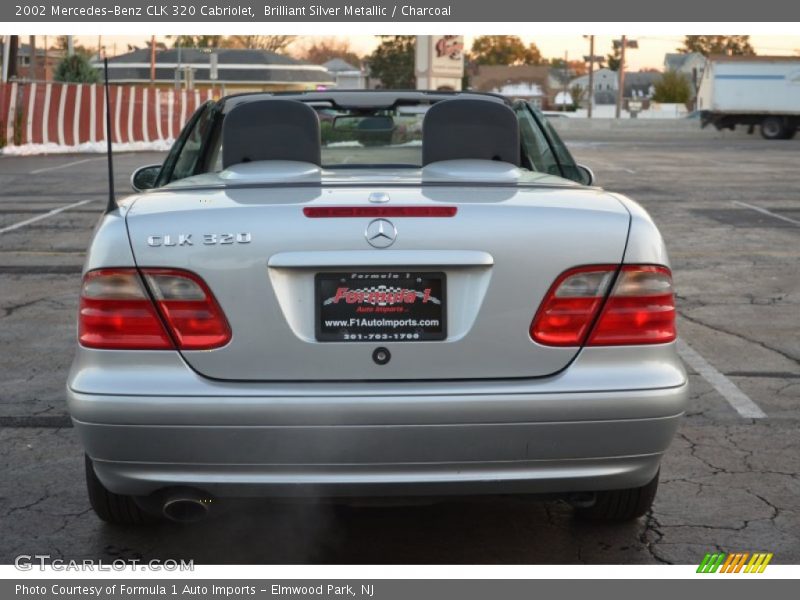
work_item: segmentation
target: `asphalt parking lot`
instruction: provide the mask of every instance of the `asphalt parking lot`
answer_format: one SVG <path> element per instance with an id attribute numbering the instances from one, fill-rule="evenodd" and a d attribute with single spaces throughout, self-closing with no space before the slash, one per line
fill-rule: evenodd
<path id="1" fill-rule="evenodd" d="M 653 512 L 643 521 L 620 525 L 587 524 L 573 519 L 569 508 L 557 502 L 537 503 L 511 498 L 395 508 L 247 504 L 194 526 L 167 524 L 132 532 L 102 524 L 90 510 L 83 484 L 83 455 L 65 412 L 64 383 L 71 358 L 81 265 L 94 223 L 105 205 L 105 161 L 100 155 L 0 158 L 0 563 L 9 563 L 19 554 L 50 554 L 54 558 L 173 558 L 212 563 L 697 563 L 708 550 L 774 552 L 774 563 L 800 563 L 800 145 L 800 139 L 775 143 L 749 136 L 682 136 L 570 132 L 568 137 L 575 156 L 593 168 L 602 186 L 634 197 L 650 211 L 665 237 L 671 256 L 679 302 L 681 349 L 691 374 L 691 405 L 678 435 L 663 464 L 661 486 Z M 161 161 L 161 155 L 141 153 L 116 156 L 117 187 L 124 191 L 133 167 Z"/>

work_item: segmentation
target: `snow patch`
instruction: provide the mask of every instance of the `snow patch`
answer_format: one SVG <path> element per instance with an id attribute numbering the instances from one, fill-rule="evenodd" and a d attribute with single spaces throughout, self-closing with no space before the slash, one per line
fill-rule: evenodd
<path id="1" fill-rule="evenodd" d="M 76 145 L 60 145 L 55 143 L 39 144 L 25 144 L 17 146 L 13 145 L 0 148 L 0 154 L 7 156 L 24 156 L 50 154 L 106 153 L 107 147 L 105 142 L 86 142 Z M 113 145 L 113 152 L 155 151 L 161 152 L 170 150 L 174 140 L 159 140 L 148 142 L 137 142 L 115 143 Z"/>
<path id="2" fill-rule="evenodd" d="M 329 148 L 348 147 L 364 147 L 360 142 L 356 141 L 341 141 L 337 142 L 332 142 L 325 145 Z"/>

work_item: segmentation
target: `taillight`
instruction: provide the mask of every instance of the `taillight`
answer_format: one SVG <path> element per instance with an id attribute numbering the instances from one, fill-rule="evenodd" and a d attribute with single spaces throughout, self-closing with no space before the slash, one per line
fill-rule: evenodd
<path id="1" fill-rule="evenodd" d="M 665 267 L 644 265 L 627 265 L 622 267 L 607 300 L 603 302 L 617 267 L 612 265 L 602 265 L 576 268 L 563 273 L 550 288 L 531 325 L 530 334 L 533 340 L 543 345 L 558 346 L 579 346 L 585 343 L 590 346 L 656 344 L 675 340 L 675 310 L 670 270 Z"/>
<path id="2" fill-rule="evenodd" d="M 82 287 L 79 312 L 79 341 L 81 345 L 92 348 L 113 349 L 150 349 L 157 350 L 175 348 L 163 325 L 155 307 L 145 291 L 136 269 L 103 269 L 89 272 L 84 277 Z"/>
<path id="3" fill-rule="evenodd" d="M 624 266 L 602 311 L 601 315 L 588 340 L 589 346 L 652 344 L 670 342 L 676 338 L 675 321 L 675 306 L 670 269 L 659 266 Z"/>
<path id="4" fill-rule="evenodd" d="M 572 269 L 560 275 L 548 292 L 531 325 L 530 332 L 532 338 L 539 343 L 552 346 L 576 346 L 582 344 L 602 302 L 616 269 L 614 265 L 599 265 Z"/>
<path id="5" fill-rule="evenodd" d="M 155 303 L 151 300 L 136 269 L 105 269 L 89 272 L 84 278 L 81 296 L 79 318 L 79 342 L 86 347 L 109 349 L 156 350 L 173 349 L 194 350 L 212 349 L 227 344 L 231 337 L 231 332 L 226 318 L 206 284 L 196 275 L 185 271 L 169 269 L 143 269 L 142 271 Z"/>
<path id="6" fill-rule="evenodd" d="M 147 268 L 142 271 L 159 309 L 178 345 L 179 349 L 188 350 L 200 350 L 218 348 L 228 343 L 231 338 L 231 331 L 225 316 L 205 282 L 196 275 L 186 271 L 167 269 L 155 269 Z"/>

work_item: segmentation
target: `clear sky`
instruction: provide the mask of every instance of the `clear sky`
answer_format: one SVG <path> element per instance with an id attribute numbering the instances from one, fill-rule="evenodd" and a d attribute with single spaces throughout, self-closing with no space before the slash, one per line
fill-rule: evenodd
<path id="1" fill-rule="evenodd" d="M 633 71 L 648 68 L 662 68 L 664 53 L 673 52 L 682 44 L 682 36 L 656 36 L 652 35 L 636 36 L 634 32 L 629 37 L 638 41 L 639 50 L 630 50 L 627 54 L 629 69 Z M 571 61 L 589 53 L 589 42 L 580 35 L 568 35 L 550 36 L 544 35 L 528 36 L 521 32 L 520 36 L 526 43 L 535 42 L 545 58 L 562 57 L 566 51 Z M 769 55 L 800 55 L 800 36 L 783 36 L 757 35 L 751 37 L 751 42 L 758 54 Z M 141 37 L 121 36 L 105 36 L 100 40 L 110 54 L 126 52 L 128 43 L 143 46 L 146 40 Z M 360 36 L 329 36 L 348 40 L 352 49 L 359 54 L 368 54 L 379 42 L 377 36 Z M 604 55 L 611 52 L 612 36 L 595 36 L 595 53 Z M 91 47 L 98 47 L 98 38 L 94 36 L 78 36 L 77 40 L 80 44 Z M 294 48 L 313 42 L 314 36 L 303 36 L 295 42 Z M 472 42 L 472 36 L 467 36 L 466 43 L 468 48 Z M 157 40 L 169 42 L 164 36 L 157 36 Z M 38 36 L 37 44 L 43 43 L 43 36 Z"/>

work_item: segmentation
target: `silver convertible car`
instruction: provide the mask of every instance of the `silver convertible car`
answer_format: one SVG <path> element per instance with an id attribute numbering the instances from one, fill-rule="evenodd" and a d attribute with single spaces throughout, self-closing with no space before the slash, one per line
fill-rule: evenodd
<path id="1" fill-rule="evenodd" d="M 577 165 L 549 123 L 529 104 L 478 93 L 323 91 L 303 93 L 236 95 L 205 104 L 192 116 L 162 164 L 140 168 L 131 179 L 137 193 L 113 205 L 98 223 L 83 271 L 76 356 L 68 379 L 68 408 L 85 450 L 90 502 L 101 520 L 134 525 L 160 517 L 197 521 L 228 497 L 430 500 L 456 495 L 515 494 L 564 498 L 583 516 L 614 521 L 646 514 L 656 493 L 660 463 L 686 407 L 687 377 L 675 349 L 675 310 L 670 268 L 663 240 L 648 214 L 631 199 L 593 187 L 591 171 Z"/>

